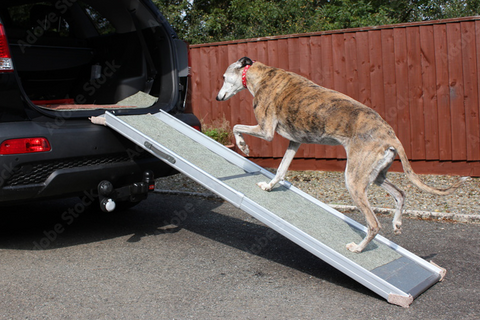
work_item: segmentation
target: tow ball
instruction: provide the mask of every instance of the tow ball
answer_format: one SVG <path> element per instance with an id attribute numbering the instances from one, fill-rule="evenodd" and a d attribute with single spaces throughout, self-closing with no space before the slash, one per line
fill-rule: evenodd
<path id="1" fill-rule="evenodd" d="M 99 183 L 97 187 L 100 207 L 103 212 L 113 212 L 117 206 L 117 202 L 121 201 L 138 202 L 147 198 L 148 192 L 154 190 L 155 184 L 153 173 L 150 171 L 145 171 L 143 175 L 143 180 L 140 182 L 136 182 L 129 185 L 118 188 L 115 188 L 111 182 L 107 180 L 104 180 Z"/>

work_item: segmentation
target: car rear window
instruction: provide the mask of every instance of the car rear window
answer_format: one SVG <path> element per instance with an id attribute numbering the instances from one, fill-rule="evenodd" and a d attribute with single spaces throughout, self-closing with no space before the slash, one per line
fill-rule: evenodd
<path id="1" fill-rule="evenodd" d="M 72 37 L 71 26 L 68 21 L 68 10 L 56 9 L 55 5 L 47 1 L 39 1 L 39 2 L 23 4 L 21 5 L 8 7 L 8 11 L 10 19 L 10 27 L 30 31 L 37 36 L 66 37 Z"/>
<path id="2" fill-rule="evenodd" d="M 19 30 L 30 32 L 37 37 L 41 36 L 54 37 L 74 37 L 73 29 L 75 24 L 72 20 L 70 11 L 68 5 L 58 5 L 58 1 L 34 1 L 8 7 L 9 23 L 9 28 L 14 31 Z M 90 5 L 80 1 L 75 1 L 84 11 L 99 35 L 106 35 L 116 33 L 116 28 L 100 12 Z"/>

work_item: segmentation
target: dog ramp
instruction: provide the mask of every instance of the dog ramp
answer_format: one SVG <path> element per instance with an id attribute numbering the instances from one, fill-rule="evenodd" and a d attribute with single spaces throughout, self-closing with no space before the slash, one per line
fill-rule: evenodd
<path id="1" fill-rule="evenodd" d="M 170 165 L 310 252 L 373 291 L 393 304 L 408 307 L 416 297 L 443 278 L 445 270 L 424 260 L 378 234 L 362 253 L 352 253 L 345 248 L 346 243 L 353 241 L 359 243 L 366 233 L 365 227 L 291 185 L 287 182 L 282 182 L 270 192 L 263 191 L 255 185 L 260 181 L 268 181 L 273 178 L 273 174 L 220 144 L 166 113 L 162 111 L 153 115 L 115 116 L 107 111 L 105 121 L 107 125 Z"/>

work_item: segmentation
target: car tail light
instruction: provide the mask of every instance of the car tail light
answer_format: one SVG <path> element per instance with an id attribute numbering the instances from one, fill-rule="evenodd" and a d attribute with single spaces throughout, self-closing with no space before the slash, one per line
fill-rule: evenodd
<path id="1" fill-rule="evenodd" d="M 0 22 L 0 72 L 12 72 L 13 70 L 13 66 L 10 52 L 4 28 L 2 24 Z"/>
<path id="2" fill-rule="evenodd" d="M 7 155 L 27 153 L 31 153 L 46 152 L 51 150 L 51 146 L 47 139 L 39 137 L 34 137 L 36 138 L 31 138 L 11 139 L 3 141 L 0 145 L 0 155 Z"/>

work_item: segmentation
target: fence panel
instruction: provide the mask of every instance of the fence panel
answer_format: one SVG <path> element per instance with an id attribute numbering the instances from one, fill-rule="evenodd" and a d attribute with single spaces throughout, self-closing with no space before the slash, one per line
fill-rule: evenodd
<path id="1" fill-rule="evenodd" d="M 421 69 L 422 79 L 424 112 L 425 134 L 425 156 L 426 160 L 439 160 L 439 143 L 438 134 L 439 130 L 438 121 L 438 114 L 436 88 L 435 50 L 434 39 L 434 30 L 433 26 L 421 26 L 420 31 Z"/>

